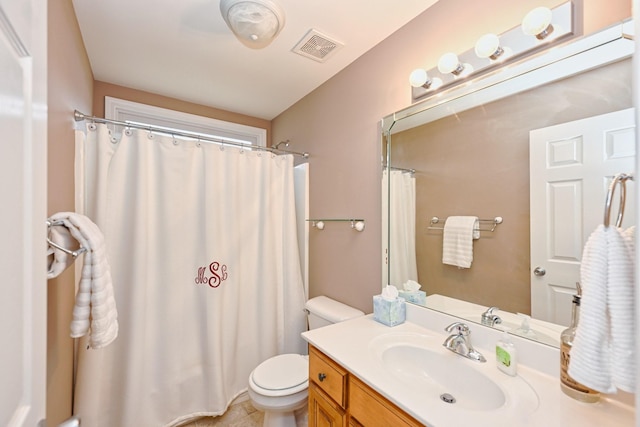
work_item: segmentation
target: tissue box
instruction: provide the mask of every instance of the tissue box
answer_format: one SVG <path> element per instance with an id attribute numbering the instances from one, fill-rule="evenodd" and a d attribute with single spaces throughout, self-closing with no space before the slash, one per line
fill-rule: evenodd
<path id="1" fill-rule="evenodd" d="M 404 298 L 400 297 L 393 301 L 384 300 L 380 295 L 373 296 L 374 314 L 374 319 L 379 322 L 388 326 L 394 326 L 403 323 L 406 318 L 406 303 Z"/>
<path id="2" fill-rule="evenodd" d="M 426 291 L 417 290 L 415 291 L 399 291 L 399 296 L 403 298 L 408 302 L 425 305 L 426 303 Z"/>

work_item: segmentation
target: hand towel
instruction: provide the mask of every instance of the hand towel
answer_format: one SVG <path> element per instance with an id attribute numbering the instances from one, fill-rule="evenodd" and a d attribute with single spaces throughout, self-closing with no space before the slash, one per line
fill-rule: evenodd
<path id="1" fill-rule="evenodd" d="M 460 268 L 470 268 L 473 258 L 473 240 L 480 232 L 477 230 L 478 218 L 473 216 L 449 216 L 445 223 L 443 233 L 443 254 L 442 263 L 457 266 Z"/>
<path id="2" fill-rule="evenodd" d="M 73 256 L 50 245 L 47 251 L 48 261 L 47 279 L 51 279 L 57 277 L 71 265 L 72 265 L 75 260 Z M 65 248 L 73 248 L 78 246 L 78 242 L 72 237 L 69 231 L 66 227 L 60 227 L 54 226 L 49 228 L 49 240 L 58 245 Z"/>
<path id="3" fill-rule="evenodd" d="M 592 234 L 585 245 L 581 266 L 581 282 L 583 293 L 581 300 L 581 312 L 575 339 L 571 353 L 569 375 L 579 382 L 586 386 L 604 393 L 613 393 L 618 389 L 635 393 L 636 364 L 635 359 L 634 256 L 635 252 L 634 239 L 635 228 L 626 230 L 600 225 Z"/>
<path id="4" fill-rule="evenodd" d="M 580 282 L 582 290 L 578 327 L 572 348 L 569 369 L 568 373 L 573 379 L 586 386 L 604 393 L 611 393 L 615 391 L 611 380 L 610 341 L 607 308 L 608 256 L 608 236 L 614 229 L 600 224 L 592 233 L 584 246 L 580 269 Z"/>
<path id="5" fill-rule="evenodd" d="M 71 234 L 87 251 L 83 256 L 83 265 L 70 328 L 72 338 L 76 338 L 86 335 L 90 330 L 89 341 L 89 346 L 95 349 L 102 348 L 117 338 L 118 330 L 117 313 L 112 284 L 110 270 L 106 256 L 106 249 L 103 235 L 99 228 L 87 217 L 76 213 L 62 212 L 51 216 L 53 222 L 61 221 Z"/>
<path id="6" fill-rule="evenodd" d="M 611 364 L 613 385 L 619 389 L 631 393 L 635 393 L 636 385 L 636 364 L 635 353 L 636 349 L 635 338 L 635 309 L 634 272 L 635 242 L 635 226 L 626 230 L 616 229 L 609 246 L 609 281 L 607 291 L 608 306 L 610 319 L 611 341 Z"/>

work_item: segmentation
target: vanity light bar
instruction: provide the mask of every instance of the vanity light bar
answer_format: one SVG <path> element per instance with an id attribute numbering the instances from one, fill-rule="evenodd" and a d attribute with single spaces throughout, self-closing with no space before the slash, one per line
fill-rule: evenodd
<path id="1" fill-rule="evenodd" d="M 575 35 L 574 6 L 572 2 L 568 1 L 551 10 L 544 8 L 537 8 L 528 13 L 521 24 L 499 35 L 487 34 L 479 38 L 475 46 L 461 54 L 449 53 L 442 55 L 437 66 L 423 73 L 415 69 L 410 78 L 412 102 L 420 101 L 431 95 L 465 82 L 472 78 L 485 74 L 505 64 L 514 62 L 524 57 L 541 51 L 560 41 Z"/>

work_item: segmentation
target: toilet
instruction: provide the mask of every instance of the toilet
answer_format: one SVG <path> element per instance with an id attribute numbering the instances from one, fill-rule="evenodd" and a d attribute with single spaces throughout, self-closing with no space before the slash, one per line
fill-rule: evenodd
<path id="1" fill-rule="evenodd" d="M 295 411 L 304 408 L 307 403 L 308 393 L 308 356 L 297 354 L 281 354 L 266 360 L 253 370 L 249 378 L 248 395 L 254 407 L 265 412 L 263 427 L 296 427 Z M 309 299 L 305 305 L 308 315 L 309 329 L 314 329 L 365 315 L 362 311 L 324 296 L 320 296 Z"/>

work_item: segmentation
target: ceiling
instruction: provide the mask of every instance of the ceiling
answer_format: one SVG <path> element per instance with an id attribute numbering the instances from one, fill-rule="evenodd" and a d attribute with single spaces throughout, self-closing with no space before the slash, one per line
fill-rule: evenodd
<path id="1" fill-rule="evenodd" d="M 264 49 L 251 49 L 239 42 L 226 25 L 220 13 L 218 0 L 72 0 L 95 80 L 154 93 L 268 120 L 272 119 L 312 91 L 438 0 L 275 0 L 285 12 L 285 25 L 278 37 Z M 334 50 L 322 63 L 291 51 L 311 29 L 345 46 Z"/>

